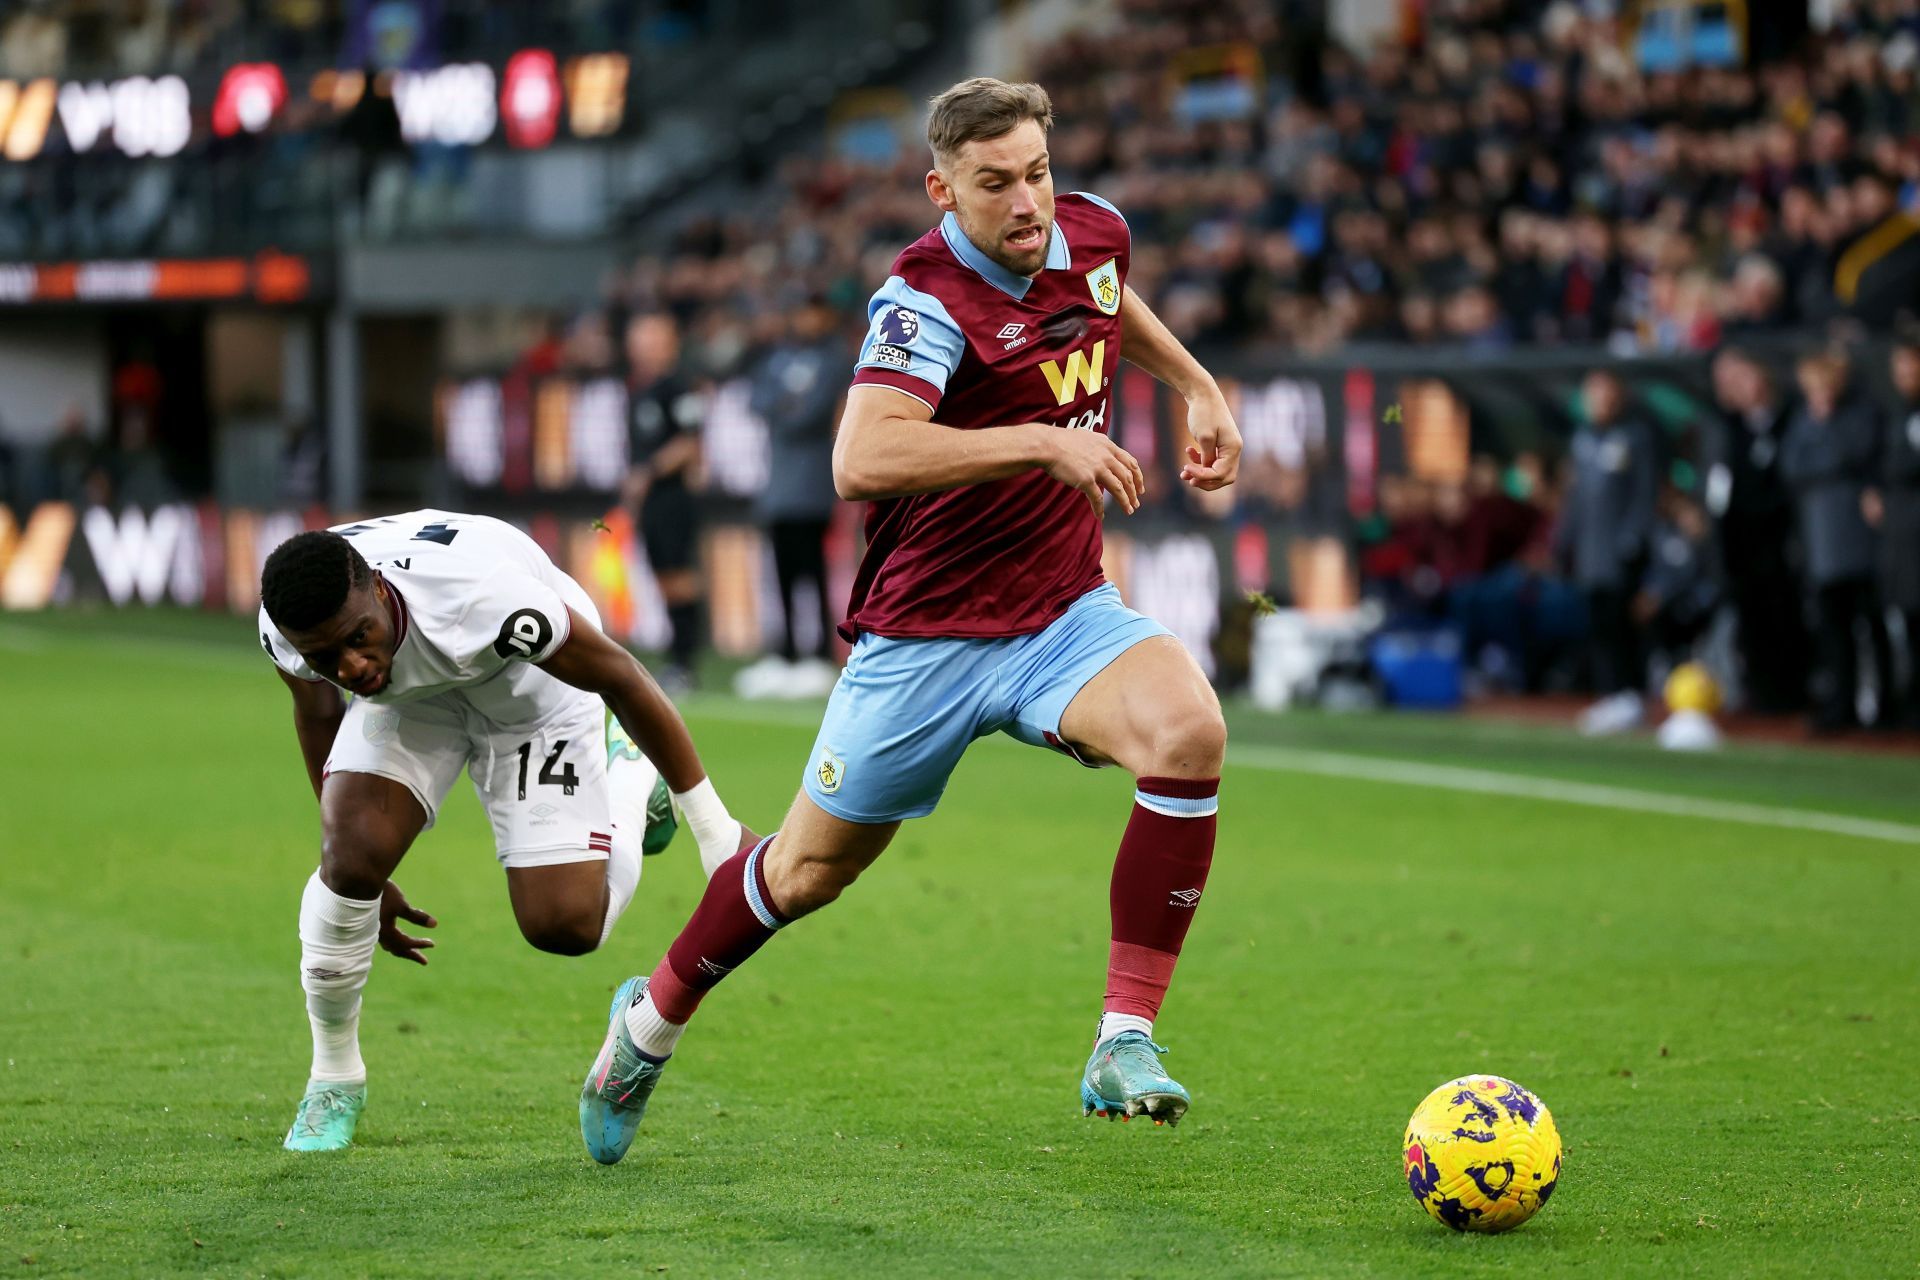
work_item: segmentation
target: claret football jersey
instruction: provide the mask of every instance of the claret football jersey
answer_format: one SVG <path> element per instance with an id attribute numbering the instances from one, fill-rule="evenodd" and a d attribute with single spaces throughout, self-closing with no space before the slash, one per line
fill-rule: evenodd
<path id="1" fill-rule="evenodd" d="M 925 401 L 939 425 L 966 430 L 1041 421 L 1062 430 L 1110 431 L 1111 390 L 1120 360 L 1121 302 L 1131 254 L 1128 226 L 1114 207 L 1090 194 L 1059 195 L 1045 265 L 1034 277 L 1016 276 L 969 242 L 953 215 L 902 252 L 869 306 L 869 325 L 853 384 L 887 386 Z M 885 637 L 1001 637 L 1038 632 L 1062 615 L 1075 599 L 1102 583 L 1100 520 L 1085 496 L 1038 470 L 943 492 L 872 501 L 866 516 L 867 551 L 857 572 L 843 635 L 871 632 Z"/>
<path id="2" fill-rule="evenodd" d="M 598 624 L 598 614 L 583 588 L 555 565 L 533 539 L 505 522 L 488 517 L 434 510 L 422 510 L 335 526 L 385 580 L 393 593 L 393 624 L 398 638 L 388 684 L 376 695 L 357 695 L 376 705 L 401 704 L 458 689 L 481 714 L 502 725 L 536 720 L 575 691 L 535 667 L 564 644 L 570 633 L 569 607 Z M 260 641 L 273 663 L 290 675 L 310 681 L 321 680 L 281 634 L 262 607 L 259 615 Z"/>

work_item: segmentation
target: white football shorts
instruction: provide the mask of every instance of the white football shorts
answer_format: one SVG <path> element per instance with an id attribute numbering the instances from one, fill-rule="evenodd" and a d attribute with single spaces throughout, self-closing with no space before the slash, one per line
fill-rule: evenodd
<path id="1" fill-rule="evenodd" d="M 608 858 L 612 831 L 606 767 L 605 708 L 600 697 L 570 689 L 538 720 L 528 725 L 501 726 L 483 716 L 455 691 L 397 705 L 378 706 L 357 698 L 350 703 L 326 764 L 326 772 L 361 772 L 388 778 L 407 787 L 424 809 L 429 828 L 464 766 L 493 826 L 497 858 L 505 867 L 533 867 Z"/>

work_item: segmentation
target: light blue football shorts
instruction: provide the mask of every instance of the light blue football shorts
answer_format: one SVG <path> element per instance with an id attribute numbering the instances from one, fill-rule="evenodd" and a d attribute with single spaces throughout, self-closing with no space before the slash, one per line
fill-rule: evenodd
<path id="1" fill-rule="evenodd" d="M 933 811 L 966 747 L 974 740 L 999 730 L 1030 744 L 1074 754 L 1059 737 L 1060 720 L 1074 696 L 1121 653 L 1151 636 L 1170 634 L 1164 626 L 1125 606 L 1116 587 L 1106 583 L 1078 598 L 1061 617 L 1038 633 L 1004 639 L 890 638 L 862 633 L 832 695 L 802 781 L 806 794 L 827 813 L 854 823 L 879 823 L 926 816 Z"/>

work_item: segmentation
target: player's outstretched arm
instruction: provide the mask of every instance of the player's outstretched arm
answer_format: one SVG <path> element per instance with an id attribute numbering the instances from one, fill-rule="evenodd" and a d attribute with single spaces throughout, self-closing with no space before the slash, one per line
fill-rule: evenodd
<path id="1" fill-rule="evenodd" d="M 328 682 L 303 680 L 279 670 L 280 677 L 287 686 L 293 699 L 295 727 L 303 758 L 316 798 L 321 794 L 325 764 L 345 710 L 340 691 Z"/>
<path id="2" fill-rule="evenodd" d="M 688 729 L 677 708 L 637 660 L 576 611 L 569 609 L 570 629 L 567 639 L 539 667 L 562 682 L 600 696 L 660 773 L 673 794 L 673 802 L 699 846 L 702 865 L 710 876 L 719 864 L 739 852 L 744 829 L 730 814 L 708 778 Z"/>
<path id="3" fill-rule="evenodd" d="M 675 793 L 692 791 L 707 777 L 690 733 L 676 707 L 638 660 L 575 610 L 569 609 L 571 628 L 568 637 L 540 667 L 555 678 L 581 690 L 601 696 Z"/>
<path id="4" fill-rule="evenodd" d="M 1136 510 L 1145 486 L 1144 473 L 1131 455 L 1103 435 L 1034 422 L 963 431 L 933 423 L 929 406 L 915 397 L 887 387 L 863 384 L 851 388 L 835 442 L 833 465 L 836 489 L 844 501 L 867 501 L 941 491 L 1004 478 L 1039 468 L 1087 496 L 1099 511 L 1102 492 L 1111 493 L 1128 514 Z"/>
<path id="5" fill-rule="evenodd" d="M 1212 491 L 1233 483 L 1238 474 L 1242 439 L 1218 384 L 1132 289 L 1125 286 L 1121 313 L 1123 350 L 1127 359 L 1182 395 L 1188 401 L 1188 427 L 1196 446 L 1188 449 L 1188 464 L 1182 467 L 1181 478 L 1194 487 Z"/>

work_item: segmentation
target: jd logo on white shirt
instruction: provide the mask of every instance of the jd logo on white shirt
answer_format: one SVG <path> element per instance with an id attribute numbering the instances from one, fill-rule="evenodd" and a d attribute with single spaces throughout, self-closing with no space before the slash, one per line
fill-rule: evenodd
<path id="1" fill-rule="evenodd" d="M 553 636 L 552 626 L 543 614 L 533 608 L 514 611 L 503 623 L 498 637 L 492 647 L 500 658 L 529 660 L 546 649 Z"/>

